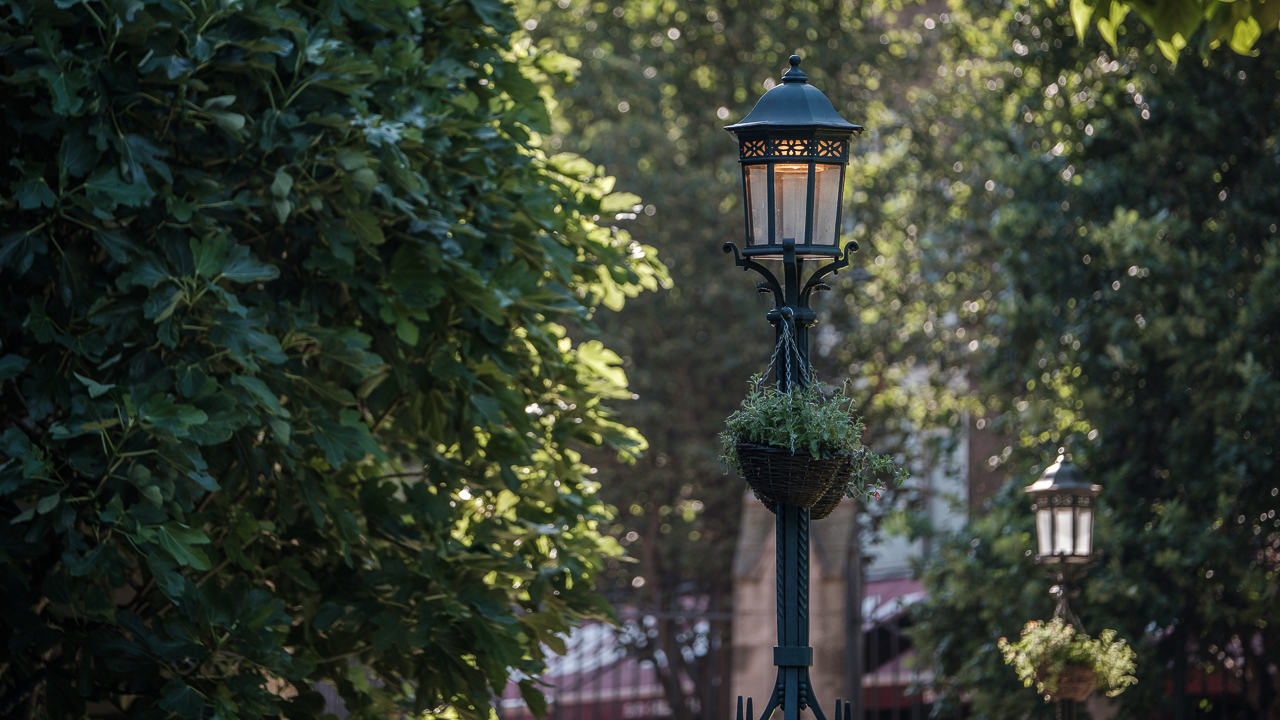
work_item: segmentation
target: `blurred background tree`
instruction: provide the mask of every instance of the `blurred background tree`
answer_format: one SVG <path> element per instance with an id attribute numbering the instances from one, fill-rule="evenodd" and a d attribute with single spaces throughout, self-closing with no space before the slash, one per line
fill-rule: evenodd
<path id="1" fill-rule="evenodd" d="M 955 140 L 927 166 L 952 170 L 953 200 L 944 217 L 934 203 L 904 202 L 901 214 L 953 247 L 975 243 L 990 273 L 983 294 L 994 306 L 979 319 L 980 396 L 993 428 L 1010 441 L 988 464 L 1010 475 L 1010 484 L 968 528 L 942 541 L 924 569 L 930 600 L 917 613 L 916 640 L 943 678 L 943 708 L 966 690 L 979 717 L 1005 717 L 1034 710 L 993 651 L 996 639 L 1053 610 L 1044 581 L 1029 560 L 1031 537 L 1027 501 L 1020 491 L 1065 446 L 1104 488 L 1097 546 L 1104 558 L 1088 577 L 1078 609 L 1088 628 L 1115 627 L 1138 648 L 1141 683 L 1117 699 L 1124 716 L 1149 718 L 1154 707 L 1185 717 L 1191 706 L 1203 713 L 1266 712 L 1275 701 L 1277 563 L 1280 538 L 1274 452 L 1277 424 L 1275 275 L 1278 269 L 1275 122 L 1278 77 L 1272 38 L 1264 41 L 1258 59 L 1224 56 L 1209 68 L 1191 62 L 1171 68 L 1142 25 L 1129 26 L 1136 45 L 1113 58 L 1105 45 L 1075 42 L 1070 15 L 1037 4 L 954 5 L 941 39 L 946 60 L 932 89 L 917 88 L 916 137 L 938 117 Z M 1225 673 L 1245 689 L 1236 699 L 1183 698 L 1189 673 Z M 964 298 L 950 310 L 964 318 Z"/>

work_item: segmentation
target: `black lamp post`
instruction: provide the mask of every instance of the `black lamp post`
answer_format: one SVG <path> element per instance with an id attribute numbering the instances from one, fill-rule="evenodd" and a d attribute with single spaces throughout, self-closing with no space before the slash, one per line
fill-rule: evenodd
<path id="1" fill-rule="evenodd" d="M 1078 594 L 1075 584 L 1087 565 L 1094 560 L 1093 545 L 1096 498 L 1101 490 L 1099 485 L 1091 484 L 1080 469 L 1068 460 L 1063 447 L 1055 463 L 1046 468 L 1038 480 L 1024 490 L 1032 496 L 1036 531 L 1036 562 L 1045 566 L 1057 582 L 1049 591 L 1058 599 L 1054 615 L 1073 625 L 1079 631 L 1084 632 L 1082 624 L 1070 607 L 1069 600 Z M 1062 699 L 1058 704 L 1058 718 L 1075 719 L 1075 701 Z"/>
<path id="2" fill-rule="evenodd" d="M 1045 469 L 1037 481 L 1024 490 L 1032 496 L 1036 525 L 1037 542 L 1036 561 L 1048 565 L 1086 564 L 1093 559 L 1093 522 L 1095 500 L 1102 487 L 1090 483 L 1080 469 L 1069 461 L 1064 454 L 1060 454 L 1056 462 Z"/>
<path id="3" fill-rule="evenodd" d="M 858 245 L 850 241 L 842 250 L 839 243 L 844 176 L 849 156 L 849 141 L 863 129 L 842 119 L 822 92 L 807 84 L 798 56 L 790 56 L 790 69 L 742 121 L 726 128 L 738 138 L 746 204 L 746 247 L 741 251 L 731 242 L 722 247 L 735 255 L 736 266 L 758 272 L 763 278 L 756 289 L 773 294 L 774 308 L 765 316 L 775 329 L 777 345 L 784 353 L 776 361 L 776 380 L 783 391 L 808 381 L 808 331 L 818 321 L 808 302 L 813 291 L 830 290 L 823 278 L 848 266 L 850 254 Z M 827 720 L 812 690 L 809 672 L 813 656 L 808 623 L 810 509 L 778 503 L 776 511 L 778 645 L 773 649 L 777 678 L 759 720 L 767 720 L 777 707 L 783 708 L 785 720 L 798 720 L 800 710 L 810 708 L 819 720 Z M 816 269 L 802 285 L 803 264 L 807 258 L 834 260 Z M 742 696 L 738 697 L 737 720 L 757 720 L 749 697 L 744 712 Z M 782 260 L 782 281 L 770 270 L 756 260 Z M 849 720 L 850 706 L 837 699 L 835 720 Z"/>
<path id="4" fill-rule="evenodd" d="M 1074 581 L 1088 563 L 1093 562 L 1093 533 L 1095 501 L 1102 487 L 1090 483 L 1080 469 L 1069 461 L 1063 448 L 1057 461 L 1046 469 L 1037 481 L 1025 489 L 1032 497 L 1036 531 L 1036 561 L 1046 567 L 1058 582 L 1051 590 L 1059 599 L 1056 615 L 1074 623 L 1077 628 L 1082 627 L 1070 609 L 1067 599 L 1075 593 Z"/>

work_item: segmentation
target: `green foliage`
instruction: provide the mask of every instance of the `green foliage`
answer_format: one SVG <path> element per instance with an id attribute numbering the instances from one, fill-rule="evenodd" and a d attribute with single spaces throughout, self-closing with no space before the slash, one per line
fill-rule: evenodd
<path id="1" fill-rule="evenodd" d="M 989 717 L 1038 712 L 1010 694 L 1004 668 L 991 660 L 997 638 L 1012 635 L 1026 618 L 1046 616 L 1044 582 L 1024 553 L 1032 547 L 1030 512 L 1017 486 L 1028 485 L 1065 444 L 1102 490 L 1096 546 L 1104 557 L 1085 579 L 1077 608 L 1087 624 L 1114 628 L 1134 642 L 1140 683 L 1117 699 L 1122 717 L 1144 717 L 1164 703 L 1181 654 L 1200 672 L 1231 672 L 1209 647 L 1225 647 L 1233 636 L 1258 638 L 1232 665 L 1266 668 L 1280 657 L 1273 601 L 1280 589 L 1275 448 L 1280 443 L 1274 286 L 1280 255 L 1275 129 L 1254 119 L 1276 112 L 1276 35 L 1264 37 L 1259 58 L 1226 57 L 1218 66 L 1162 66 L 1154 49 L 1111 56 L 1069 40 L 1070 16 L 1034 5 L 967 5 L 939 38 L 946 72 L 917 93 L 920 113 L 886 132 L 921 151 L 904 151 L 950 192 L 917 196 L 916 185 L 891 198 L 939 255 L 964 260 L 925 263 L 921 271 L 984 278 L 950 305 L 973 340 L 986 423 L 1004 442 L 984 463 L 1012 484 L 957 536 L 937 539 L 924 573 L 931 600 L 919 609 L 916 639 L 923 654 L 935 658 L 944 705 L 968 691 L 976 715 Z M 932 129 L 950 144 L 930 151 Z M 880 173 L 903 177 L 896 164 Z M 911 257 L 900 252 L 885 265 Z"/>
<path id="2" fill-rule="evenodd" d="M 1 0 L 0 27 L 4 167 L 0 169 L 0 673 L 0 705 L 60 718 L 113 709 L 137 717 L 313 717 L 322 709 L 313 683 L 333 684 L 355 715 L 386 718 L 411 711 L 488 718 L 490 696 L 516 672 L 535 676 L 573 623 L 611 612 L 593 586 L 615 544 L 598 533 L 609 514 L 574 447 L 610 445 L 631 457 L 645 445 L 601 403 L 626 395 L 619 357 L 597 342 L 576 343 L 600 303 L 614 307 L 667 276 L 653 250 L 593 221 L 610 203 L 611 178 L 582 158 L 542 150 L 549 119 L 540 84 L 555 57 L 515 50 L 507 39 L 517 26 L 509 8 L 494 1 L 197 3 Z M 541 694 L 527 679 L 521 687 L 534 704 Z"/>
<path id="3" fill-rule="evenodd" d="M 1100 35 L 1119 53 L 1117 33 L 1125 33 L 1123 23 L 1130 11 L 1135 11 L 1144 23 L 1154 31 L 1156 45 L 1164 57 L 1176 65 L 1181 50 L 1194 40 L 1199 32 L 1198 52 L 1205 59 L 1224 42 L 1237 54 L 1249 56 L 1258 54 L 1255 46 L 1263 34 L 1275 31 L 1280 23 L 1280 7 L 1262 0 L 1167 0 L 1163 2 L 1116 0 L 1069 0 L 1069 11 L 1076 35 L 1084 41 L 1092 17 Z M 1049 2 L 1051 9 L 1056 4 Z"/>
<path id="4" fill-rule="evenodd" d="M 1030 620 L 1023 628 L 1019 639 L 1012 644 L 1002 637 L 998 645 L 1006 663 L 1013 666 L 1019 678 L 1027 688 L 1035 685 L 1041 695 L 1050 695 L 1056 692 L 1062 672 L 1067 665 L 1088 666 L 1095 674 L 1095 687 L 1113 698 L 1138 681 L 1131 674 L 1134 669 L 1134 651 L 1122 640 L 1114 640 L 1116 632 L 1107 628 L 1097 638 L 1092 638 L 1076 629 L 1061 618 L 1056 617 L 1047 622 Z"/>
<path id="5" fill-rule="evenodd" d="M 885 481 L 876 479 L 876 475 L 890 475 L 894 483 L 900 485 L 907 476 L 905 469 L 894 474 L 892 457 L 872 453 L 860 443 L 865 427 L 861 418 L 853 413 L 854 403 L 843 386 L 826 395 L 821 383 L 811 383 L 784 391 L 767 382 L 762 374 L 752 376 L 749 391 L 739 409 L 727 418 L 725 431 L 721 433 L 722 452 L 721 461 L 729 468 L 738 466 L 737 445 L 743 443 L 776 446 L 817 458 L 848 457 L 853 464 L 846 490 L 846 496 L 866 500 L 878 496 L 885 488 Z"/>

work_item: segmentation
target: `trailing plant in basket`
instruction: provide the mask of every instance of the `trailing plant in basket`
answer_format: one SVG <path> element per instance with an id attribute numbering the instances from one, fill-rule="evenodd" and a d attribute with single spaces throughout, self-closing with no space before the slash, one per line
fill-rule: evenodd
<path id="1" fill-rule="evenodd" d="M 740 467 L 737 447 L 740 443 L 772 446 L 789 449 L 794 453 L 823 458 L 846 456 L 850 459 L 851 471 L 845 491 L 846 496 L 868 499 L 884 490 L 887 480 L 899 485 L 909 476 L 904 469 L 895 470 L 891 457 L 874 453 L 860 443 L 864 427 L 861 417 L 853 413 L 855 403 L 843 385 L 829 394 L 824 392 L 825 384 L 813 383 L 784 392 L 766 382 L 762 373 L 751 378 L 749 391 L 740 408 L 727 418 L 725 431 L 721 432 L 722 450 L 721 461 L 729 468 Z"/>
<path id="2" fill-rule="evenodd" d="M 1013 643 L 1001 637 L 998 644 L 1007 664 L 1013 665 L 1020 678 L 1028 688 L 1034 683 L 1041 694 L 1050 695 L 1057 691 L 1059 680 L 1065 668 L 1072 665 L 1088 667 L 1095 673 L 1095 688 L 1104 692 L 1110 697 L 1115 697 L 1137 681 L 1133 674 L 1135 653 L 1124 640 L 1115 640 L 1116 631 L 1110 629 L 1104 630 L 1096 639 L 1080 632 L 1060 618 L 1054 618 L 1048 622 L 1032 621 L 1026 624 L 1018 641 Z"/>

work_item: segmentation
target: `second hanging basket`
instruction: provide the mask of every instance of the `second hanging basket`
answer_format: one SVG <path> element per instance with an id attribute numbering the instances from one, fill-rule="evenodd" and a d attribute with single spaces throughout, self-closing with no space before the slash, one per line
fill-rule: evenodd
<path id="1" fill-rule="evenodd" d="M 844 478 L 847 473 L 848 461 L 846 457 L 821 458 L 775 446 L 740 443 L 736 446 L 739 468 L 748 485 L 766 502 L 786 504 L 804 508 L 813 508 L 838 484 L 841 497 L 843 493 Z M 833 504 L 826 514 L 835 509 Z"/>
<path id="2" fill-rule="evenodd" d="M 1090 666 L 1069 664 L 1065 666 L 1059 676 L 1056 690 L 1049 696 L 1054 700 L 1070 700 L 1083 703 L 1096 686 L 1096 676 L 1094 671 Z M 1040 670 L 1037 674 L 1037 679 L 1043 682 L 1045 678 Z"/>

